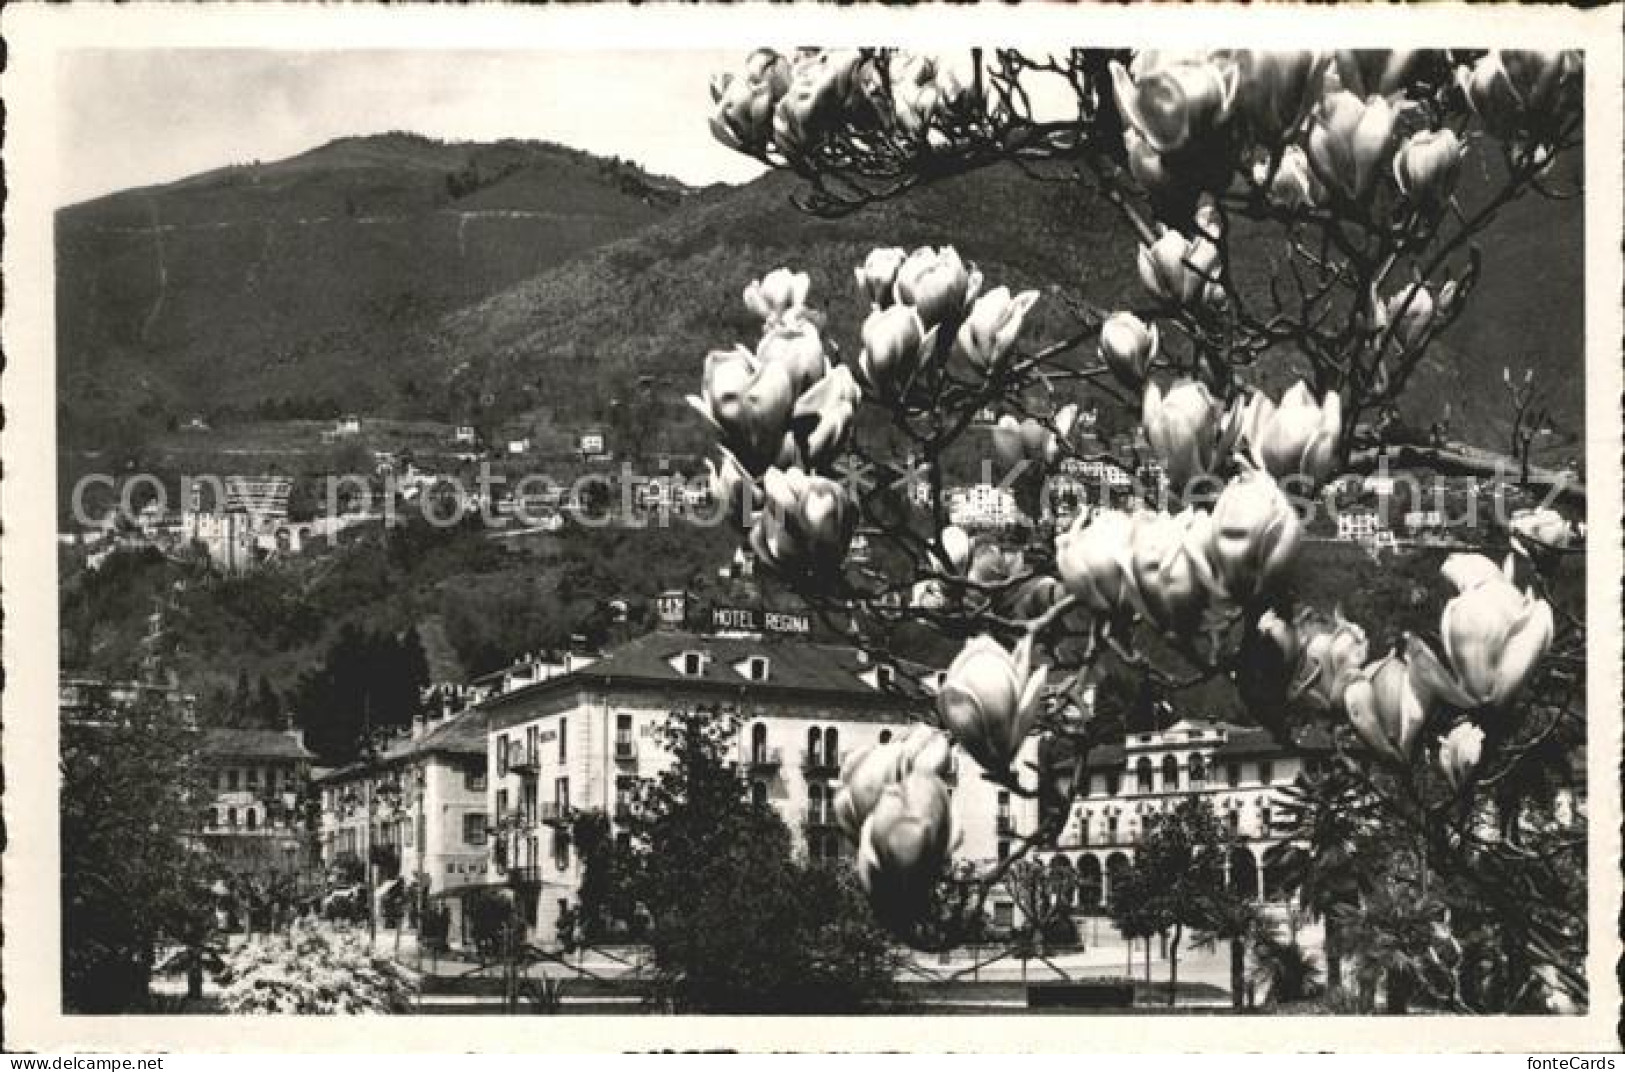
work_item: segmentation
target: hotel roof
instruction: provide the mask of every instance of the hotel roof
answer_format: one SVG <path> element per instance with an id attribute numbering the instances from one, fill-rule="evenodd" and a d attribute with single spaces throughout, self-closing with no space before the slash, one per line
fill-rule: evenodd
<path id="1" fill-rule="evenodd" d="M 292 760 L 309 761 L 315 757 L 305 748 L 296 735 L 281 730 L 245 728 L 217 728 L 204 729 L 199 751 L 208 756 L 253 759 Z"/>
<path id="2" fill-rule="evenodd" d="M 672 694 L 818 698 L 910 708 L 923 706 L 929 698 L 908 680 L 919 668 L 902 666 L 893 684 L 879 689 L 862 677 L 875 669 L 878 661 L 850 646 L 766 637 L 703 634 L 679 631 L 654 631 L 616 648 L 583 668 L 488 698 L 481 704 L 499 725 L 512 708 L 526 701 L 587 688 L 620 687 L 660 689 Z M 751 680 L 737 669 L 755 656 L 767 657 L 769 664 L 766 680 Z M 693 651 L 707 656 L 698 673 L 685 673 L 681 666 L 682 656 Z"/>

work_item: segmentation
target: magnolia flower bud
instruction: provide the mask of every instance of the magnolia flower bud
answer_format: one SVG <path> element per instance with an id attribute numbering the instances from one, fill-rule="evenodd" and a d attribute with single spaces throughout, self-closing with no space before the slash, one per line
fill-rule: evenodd
<path id="1" fill-rule="evenodd" d="M 1254 469 L 1231 480 L 1213 507 L 1204 553 L 1197 556 L 1196 564 L 1210 592 L 1244 604 L 1271 590 L 1295 556 L 1301 538 L 1301 522 L 1294 507 L 1268 473 Z"/>
<path id="2" fill-rule="evenodd" d="M 1503 140 L 1540 128 L 1562 102 L 1565 89 L 1581 71 L 1581 57 L 1574 51 L 1545 51 L 1502 50 L 1491 52 L 1479 58 L 1471 68 L 1459 68 L 1457 78 L 1471 108 L 1491 134 Z"/>
<path id="3" fill-rule="evenodd" d="M 1137 264 L 1140 278 L 1147 291 L 1160 301 L 1171 306 L 1192 309 L 1207 298 L 1210 284 L 1217 285 L 1220 252 L 1217 246 L 1204 235 L 1191 241 L 1175 230 L 1167 230 L 1153 245 L 1140 247 Z"/>
<path id="4" fill-rule="evenodd" d="M 759 49 L 750 57 L 743 75 L 723 74 L 712 80 L 712 98 L 717 107 L 709 122 L 714 136 L 730 149 L 754 155 L 764 151 L 772 133 L 772 117 L 775 106 L 786 90 L 789 82 L 789 65 L 783 56 L 769 49 Z"/>
<path id="5" fill-rule="evenodd" d="M 1271 172 L 1271 161 L 1259 161 L 1253 168 L 1253 180 L 1256 185 L 1269 184 L 1268 199 L 1275 206 L 1293 212 L 1307 211 L 1324 207 L 1328 199 L 1327 191 L 1310 166 L 1307 155 L 1299 145 L 1289 145 L 1282 153 L 1280 164 Z"/>
<path id="6" fill-rule="evenodd" d="M 1424 341 L 1438 312 L 1449 307 L 1455 295 L 1455 283 L 1450 281 L 1441 291 L 1437 301 L 1430 287 L 1423 285 L 1407 287 L 1390 296 L 1381 308 L 1379 320 L 1381 325 L 1389 325 L 1390 335 L 1401 351 L 1410 350 Z"/>
<path id="7" fill-rule="evenodd" d="M 792 426 L 801 450 L 801 462 L 807 468 L 821 468 L 831 462 L 845 448 L 861 396 L 861 392 L 849 368 L 842 364 L 834 368 L 798 398 L 793 409 Z"/>
<path id="8" fill-rule="evenodd" d="M 1253 462 L 1278 480 L 1301 477 L 1317 488 L 1328 479 L 1337 464 L 1342 418 L 1340 398 L 1336 391 L 1328 391 L 1323 402 L 1317 403 L 1307 385 L 1301 380 L 1286 392 L 1278 407 L 1262 391 L 1253 396 L 1245 411 L 1243 431 Z"/>
<path id="9" fill-rule="evenodd" d="M 1434 131 L 1418 131 L 1405 140 L 1395 154 L 1393 162 L 1394 177 L 1400 192 L 1410 201 L 1421 204 L 1443 204 L 1450 196 L 1456 185 L 1465 148 L 1453 130 L 1445 129 Z"/>
<path id="10" fill-rule="evenodd" d="M 1142 426 L 1148 440 L 1164 465 L 1170 483 L 1177 494 L 1186 495 L 1193 480 L 1214 471 L 1220 461 L 1230 450 L 1240 430 L 1242 413 L 1239 402 L 1227 413 L 1203 383 L 1181 379 L 1164 395 L 1154 383 L 1148 384 L 1142 406 Z"/>
<path id="11" fill-rule="evenodd" d="M 1137 388 L 1143 383 L 1158 353 L 1159 343 L 1157 328 L 1146 323 L 1130 312 L 1117 312 L 1108 317 L 1100 329 L 1099 354 L 1118 380 L 1128 386 Z"/>
<path id="12" fill-rule="evenodd" d="M 949 525 L 940 532 L 940 541 L 947 558 L 945 565 L 946 569 L 955 574 L 962 574 L 969 563 L 972 549 L 971 539 L 965 530 L 956 525 Z"/>
<path id="13" fill-rule="evenodd" d="M 782 363 L 762 362 L 741 346 L 732 351 L 714 351 L 707 355 L 700 396 L 688 395 L 686 401 L 721 433 L 724 444 L 749 473 L 757 474 L 786 457 L 793 446 L 786 432 L 794 399 L 791 377 Z"/>
<path id="14" fill-rule="evenodd" d="M 810 275 L 781 267 L 770 272 L 761 279 L 752 281 L 744 290 L 744 302 L 751 312 L 770 324 L 793 311 L 804 308 L 810 285 Z"/>
<path id="15" fill-rule="evenodd" d="M 1022 330 L 1024 319 L 1039 296 L 1038 291 L 1026 291 L 1012 298 L 1008 288 L 1001 286 L 984 294 L 975 301 L 960 327 L 956 340 L 956 351 L 984 372 L 991 372 L 998 367 Z"/>
<path id="16" fill-rule="evenodd" d="M 948 789 L 940 779 L 926 774 L 911 774 L 886 788 L 861 828 L 855 872 L 878 918 L 893 928 L 903 929 L 926 910 L 932 889 L 956 841 Z"/>
<path id="17" fill-rule="evenodd" d="M 1068 530 L 1056 536 L 1056 568 L 1062 582 L 1068 590 L 1090 609 L 1100 614 L 1113 614 L 1133 601 L 1129 591 L 1132 581 L 1127 556 L 1134 528 L 1134 519 L 1121 510 L 1105 510 L 1088 520 L 1081 514 Z"/>
<path id="18" fill-rule="evenodd" d="M 1343 704 L 1347 686 L 1369 655 L 1369 646 L 1366 634 L 1360 626 L 1343 618 L 1340 612 L 1328 619 L 1309 608 L 1303 608 L 1294 622 L 1298 651 L 1297 669 L 1292 688 L 1292 696 L 1306 699 L 1322 710 L 1334 710 Z"/>
<path id="19" fill-rule="evenodd" d="M 794 467 L 784 470 L 770 467 L 762 480 L 767 499 L 750 535 L 750 543 L 760 562 L 786 577 L 822 580 L 840 571 L 858 521 L 857 511 L 843 488 L 834 481 Z"/>
<path id="20" fill-rule="evenodd" d="M 1554 510 L 1542 508 L 1517 510 L 1508 521 L 1509 536 L 1513 547 L 1520 553 L 1542 564 L 1549 563 L 1557 553 L 1570 547 L 1574 540 L 1574 530 L 1570 522 Z"/>
<path id="21" fill-rule="evenodd" d="M 1001 417 L 992 430 L 992 443 L 995 457 L 1002 469 L 1009 471 L 1023 462 L 1040 467 L 1053 463 L 1060 454 L 1062 442 L 1070 433 L 1078 412 L 1076 404 L 1069 404 L 1056 413 L 1052 419 L 1054 429 L 1032 417 L 1019 420 L 1008 414 Z"/>
<path id="22" fill-rule="evenodd" d="M 1466 592 L 1483 584 L 1493 582 L 1514 583 L 1514 564 L 1509 556 L 1505 563 L 1498 565 L 1484 555 L 1473 553 L 1452 553 L 1441 566 L 1440 572 L 1458 592 Z"/>
<path id="23" fill-rule="evenodd" d="M 1227 121 L 1237 93 L 1238 71 L 1234 65 L 1205 61 L 1174 63 L 1148 70 L 1138 67 L 1134 76 L 1115 60 L 1110 66 L 1115 97 L 1122 116 L 1160 153 L 1172 153 L 1209 134 Z"/>
<path id="24" fill-rule="evenodd" d="M 847 756 L 840 771 L 840 787 L 833 802 L 836 822 L 850 841 L 857 842 L 863 825 L 887 788 L 913 773 L 918 773 L 940 777 L 948 766 L 951 745 L 945 733 L 920 724 L 906 738 L 859 748 Z"/>
<path id="25" fill-rule="evenodd" d="M 875 248 L 868 254 L 862 267 L 853 269 L 859 290 L 869 299 L 872 305 L 882 308 L 890 307 L 894 300 L 894 284 L 899 270 L 908 255 L 902 248 Z"/>
<path id="26" fill-rule="evenodd" d="M 922 359 L 934 350 L 937 328 L 926 330 L 913 307 L 904 303 L 870 312 L 861 329 L 863 348 L 858 361 L 857 371 L 865 388 L 882 400 L 893 401 L 899 398 L 911 380 Z"/>
<path id="27" fill-rule="evenodd" d="M 995 775 L 1006 771 L 1035 724 L 1047 667 L 1031 667 L 1032 638 L 1028 634 L 1009 652 L 988 635 L 971 639 L 950 666 L 936 701 L 943 725 L 986 771 Z"/>
<path id="28" fill-rule="evenodd" d="M 1340 88 L 1362 98 L 1375 95 L 1389 96 L 1404 89 L 1411 71 L 1421 54 L 1413 50 L 1360 49 L 1335 52 L 1335 66 Z"/>
<path id="29" fill-rule="evenodd" d="M 1250 714 L 1273 731 L 1284 727 L 1283 717 L 1289 696 L 1299 654 L 1298 635 L 1292 625 L 1271 609 L 1259 617 L 1254 628 L 1245 633 L 1232 674 L 1239 694 Z"/>
<path id="30" fill-rule="evenodd" d="M 1308 160 L 1316 176 L 1330 189 L 1353 201 L 1363 200 L 1373 188 L 1376 179 L 1388 162 L 1393 149 L 1397 111 L 1385 97 L 1373 96 L 1363 101 L 1351 93 L 1338 91 L 1323 98 L 1311 127 L 1307 147 Z"/>
<path id="31" fill-rule="evenodd" d="M 967 306 L 979 294 L 982 281 L 981 273 L 973 267 L 967 267 L 952 247 L 937 249 L 923 247 L 910 254 L 898 271 L 895 282 L 895 294 L 898 301 L 915 308 L 923 327 L 934 328 L 943 324 L 956 324 Z"/>
<path id="32" fill-rule="evenodd" d="M 1330 56 L 1322 52 L 1245 50 L 1236 55 L 1240 70 L 1238 106 L 1253 136 L 1265 146 L 1275 146 L 1295 134 L 1320 94 Z"/>
<path id="33" fill-rule="evenodd" d="M 1441 618 L 1441 633 L 1452 670 L 1464 693 L 1477 705 L 1501 709 L 1516 697 L 1551 645 L 1554 633 L 1553 611 L 1547 602 L 1517 588 L 1503 575 L 1495 576 L 1479 569 L 1479 579 L 1447 603 Z M 1458 562 L 1456 570 L 1445 574 L 1452 579 L 1466 572 Z"/>
<path id="34" fill-rule="evenodd" d="M 1409 765 L 1428 712 L 1412 685 L 1405 660 L 1394 653 L 1355 674 L 1343 694 L 1343 703 L 1355 733 L 1372 752 L 1402 767 Z"/>
<path id="35" fill-rule="evenodd" d="M 783 366 L 790 378 L 793 392 L 799 395 L 824 378 L 830 367 L 822 338 L 816 326 L 803 317 L 792 315 L 775 321 L 758 345 L 756 353 L 758 360 L 766 364 L 778 363 Z"/>
<path id="36" fill-rule="evenodd" d="M 754 520 L 762 495 L 760 488 L 734 455 L 725 448 L 719 447 L 720 464 L 705 459 L 707 471 L 707 485 L 713 501 L 723 504 L 725 518 L 741 529 L 748 529 Z"/>
<path id="37" fill-rule="evenodd" d="M 1203 521 L 1192 510 L 1186 510 L 1178 515 L 1142 513 L 1135 517 L 1128 557 L 1133 584 L 1127 589 L 1145 615 L 1158 627 L 1182 635 L 1188 635 L 1195 629 L 1207 604 L 1207 592 L 1196 563 L 1205 534 Z"/>
<path id="38" fill-rule="evenodd" d="M 1457 724 L 1439 740 L 1437 763 L 1439 771 L 1453 791 L 1459 794 L 1468 786 L 1482 759 L 1485 735 L 1482 729 L 1470 722 L 1464 721 Z"/>

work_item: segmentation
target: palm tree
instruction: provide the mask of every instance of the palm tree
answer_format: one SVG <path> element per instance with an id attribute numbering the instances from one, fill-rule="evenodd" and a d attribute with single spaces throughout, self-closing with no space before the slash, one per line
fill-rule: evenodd
<path id="1" fill-rule="evenodd" d="M 1271 933 L 1254 943 L 1253 949 L 1255 965 L 1250 979 L 1265 986 L 1272 1004 L 1282 1004 L 1301 1001 L 1312 996 L 1316 988 L 1319 970 L 1313 957 L 1293 940 L 1282 940 Z"/>
<path id="2" fill-rule="evenodd" d="M 1194 949 L 1215 950 L 1220 942 L 1227 942 L 1230 950 L 1230 979 L 1233 1012 L 1243 1012 L 1246 1006 L 1247 968 L 1247 949 L 1273 937 L 1273 927 L 1260 906 L 1246 898 L 1226 893 L 1212 898 L 1202 912 L 1205 918 L 1192 940 Z"/>

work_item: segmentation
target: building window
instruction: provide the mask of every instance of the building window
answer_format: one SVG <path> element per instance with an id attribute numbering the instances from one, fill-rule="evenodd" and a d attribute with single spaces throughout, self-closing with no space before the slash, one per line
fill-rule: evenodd
<path id="1" fill-rule="evenodd" d="M 1013 903 L 1001 901 L 994 904 L 994 926 L 1003 929 L 1008 929 L 1012 927 L 1014 922 L 1014 914 Z"/>
<path id="2" fill-rule="evenodd" d="M 259 768 L 255 767 L 249 767 L 246 772 L 246 786 L 251 789 L 258 787 L 259 781 Z"/>
<path id="3" fill-rule="evenodd" d="M 1232 788 L 1236 787 L 1240 784 L 1241 778 L 1241 765 L 1236 762 L 1230 762 L 1226 768 L 1226 781 L 1228 786 Z"/>
<path id="4" fill-rule="evenodd" d="M 499 820 L 506 816 L 509 810 L 509 793 L 507 789 L 499 789 L 496 796 L 496 816 Z"/>
<path id="5" fill-rule="evenodd" d="M 555 779 L 555 800 L 561 812 L 568 808 L 570 804 L 569 780 L 566 776 Z"/>
<path id="6" fill-rule="evenodd" d="M 838 768 L 840 764 L 839 739 L 838 730 L 832 727 L 824 733 L 824 751 L 825 765 L 830 768 Z"/>
<path id="7" fill-rule="evenodd" d="M 758 806 L 767 806 L 768 802 L 768 787 L 765 781 L 759 780 L 752 781 L 751 794 L 752 803 Z"/>
<path id="8" fill-rule="evenodd" d="M 1106 791 L 1108 795 L 1114 797 L 1120 794 L 1121 786 L 1121 777 L 1120 772 L 1113 770 L 1106 775 Z"/>
<path id="9" fill-rule="evenodd" d="M 1270 761 L 1261 761 L 1259 764 L 1259 779 L 1260 783 L 1266 785 L 1273 784 L 1274 780 L 1274 774 L 1273 763 Z"/>
<path id="10" fill-rule="evenodd" d="M 879 743 L 884 744 L 890 743 L 892 739 L 892 732 L 888 729 L 882 729 L 879 734 Z"/>
<path id="11" fill-rule="evenodd" d="M 553 833 L 553 859 L 557 870 L 566 870 L 570 863 L 570 847 L 568 831 L 558 827 Z"/>
<path id="12" fill-rule="evenodd" d="M 1001 839 L 997 844 L 997 857 L 1000 862 L 1004 861 L 1008 858 L 1010 851 L 1010 841 Z"/>
<path id="13" fill-rule="evenodd" d="M 819 760 L 822 750 L 823 733 L 819 727 L 814 726 L 809 728 L 807 732 L 807 757 L 810 762 L 815 763 Z"/>
<path id="14" fill-rule="evenodd" d="M 463 818 L 463 841 L 467 844 L 473 846 L 480 846 L 486 844 L 486 816 L 482 813 L 466 813 Z"/>
<path id="15" fill-rule="evenodd" d="M 624 751 L 625 747 L 629 747 L 633 739 L 633 720 L 630 714 L 622 713 L 617 715 L 616 724 L 616 744 Z"/>
<path id="16" fill-rule="evenodd" d="M 236 807 L 231 807 L 227 809 L 227 827 L 234 830 L 238 824 L 238 815 Z"/>
<path id="17" fill-rule="evenodd" d="M 1260 836 L 1266 837 L 1270 836 L 1273 832 L 1272 812 L 1268 806 L 1263 806 L 1260 811 Z"/>
<path id="18" fill-rule="evenodd" d="M 496 740 L 496 764 L 498 777 L 503 777 L 507 775 L 509 770 L 508 739 L 505 735 L 499 735 Z"/>
<path id="19" fill-rule="evenodd" d="M 1162 782 L 1163 792 L 1177 792 L 1180 787 L 1180 774 L 1177 760 L 1173 755 L 1165 756 L 1161 764 Z"/>
<path id="20" fill-rule="evenodd" d="M 227 787 L 227 774 L 224 770 L 216 772 L 215 781 L 217 790 L 224 791 Z"/>
<path id="21" fill-rule="evenodd" d="M 1239 811 L 1232 810 L 1227 813 L 1227 821 L 1228 831 L 1231 838 L 1235 838 L 1239 837 L 1240 831 L 1240 820 Z"/>
<path id="22" fill-rule="evenodd" d="M 751 756 L 752 762 L 759 764 L 766 762 L 767 752 L 767 726 L 763 723 L 757 723 L 752 726 L 751 735 Z"/>
<path id="23" fill-rule="evenodd" d="M 469 792 L 483 792 L 487 789 L 485 771 L 476 769 L 471 769 L 464 772 L 464 782 L 465 790 Z"/>
<path id="24" fill-rule="evenodd" d="M 1080 837 L 1080 844 L 1087 847 L 1090 843 L 1091 829 L 1090 817 L 1086 814 L 1081 817 L 1079 825 Z"/>
<path id="25" fill-rule="evenodd" d="M 257 813 L 255 808 L 250 807 L 246 809 L 245 818 L 246 829 L 251 831 L 257 829 Z"/>
<path id="26" fill-rule="evenodd" d="M 768 658 L 761 656 L 751 656 L 747 664 L 747 673 L 750 681 L 761 682 L 768 680 L 770 672 L 770 664 Z"/>
<path id="27" fill-rule="evenodd" d="M 540 729 L 536 726 L 529 726 L 526 731 L 526 744 L 524 758 L 526 762 L 534 764 L 539 762 L 540 753 L 539 740 Z"/>
<path id="28" fill-rule="evenodd" d="M 1190 788 L 1194 790 L 1206 789 L 1207 773 L 1207 765 L 1201 755 L 1193 753 L 1188 760 L 1188 768 Z"/>
<path id="29" fill-rule="evenodd" d="M 557 759 L 560 764 L 567 762 L 568 750 L 568 718 L 560 717 L 558 725 Z"/>
<path id="30" fill-rule="evenodd" d="M 1114 844 L 1118 842 L 1118 818 L 1115 816 L 1108 816 L 1106 821 L 1107 835 L 1107 844 Z"/>
<path id="31" fill-rule="evenodd" d="M 208 826 L 211 828 L 218 828 L 220 819 L 218 807 L 211 807 L 209 813 Z"/>
<path id="32" fill-rule="evenodd" d="M 227 788 L 231 791 L 236 791 L 239 787 L 239 772 L 235 767 L 227 772 Z"/>
<path id="33" fill-rule="evenodd" d="M 895 683 L 895 668 L 889 665 L 883 664 L 876 666 L 876 677 L 877 685 L 883 690 L 892 688 Z"/>
<path id="34" fill-rule="evenodd" d="M 702 653 L 690 651 L 682 654 L 682 672 L 685 676 L 696 677 L 702 675 L 704 668 L 704 658 Z"/>
<path id="35" fill-rule="evenodd" d="M 1154 791 L 1154 768 L 1151 760 L 1147 757 L 1141 757 L 1136 764 L 1137 790 L 1142 793 L 1150 793 Z"/>

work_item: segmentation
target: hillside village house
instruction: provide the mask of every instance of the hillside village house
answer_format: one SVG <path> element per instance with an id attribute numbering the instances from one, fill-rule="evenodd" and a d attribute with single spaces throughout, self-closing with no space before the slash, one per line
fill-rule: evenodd
<path id="1" fill-rule="evenodd" d="M 930 698 L 854 648 L 812 642 L 782 643 L 770 635 L 778 629 L 796 633 L 794 617 L 718 611 L 723 628 L 708 632 L 685 631 L 683 599 L 674 595 L 659 601 L 663 628 L 613 649 L 586 668 L 489 698 L 482 705 L 490 718 L 488 804 L 495 833 L 488 877 L 517 889 L 533 934 L 550 941 L 561 913 L 574 899 L 583 875 L 567 829 L 572 810 L 605 811 L 613 826 L 626 816 L 638 779 L 654 778 L 672 762 L 658 735 L 673 711 L 718 708 L 739 716 L 737 754 L 755 800 L 772 805 L 790 828 L 798 851 L 824 859 L 853 853 L 836 827 L 833 807 L 842 761 L 858 748 L 903 736 L 925 711 Z M 973 760 L 955 750 L 954 811 L 963 835 L 960 858 L 992 861 L 1012 838 L 1036 824 L 1036 804 L 1009 795 L 981 777 Z"/>
<path id="2" fill-rule="evenodd" d="M 221 866 L 233 874 L 267 877 L 273 875 L 308 876 L 315 864 L 301 807 L 314 758 L 295 731 L 243 728 L 212 728 L 204 731 L 198 748 L 205 784 L 212 795 L 202 821 L 200 840 Z"/>
<path id="3" fill-rule="evenodd" d="M 1263 729 L 1189 717 L 1160 730 L 1130 734 L 1123 743 L 1100 746 L 1090 753 L 1087 770 L 1088 783 L 1075 798 L 1068 820 L 1054 847 L 1040 854 L 1052 868 L 1073 870 L 1077 878 L 1075 908 L 1084 913 L 1098 912 L 1111 900 L 1113 884 L 1126 872 L 1151 816 L 1170 810 L 1192 795 L 1209 802 L 1235 842 L 1224 867 L 1233 889 L 1264 902 L 1284 899 L 1281 878 L 1266 862 L 1267 851 L 1281 843 L 1282 791 L 1306 771 L 1314 771 L 1330 749 L 1330 741 L 1317 737 L 1302 739 L 1297 747 L 1285 747 Z"/>

